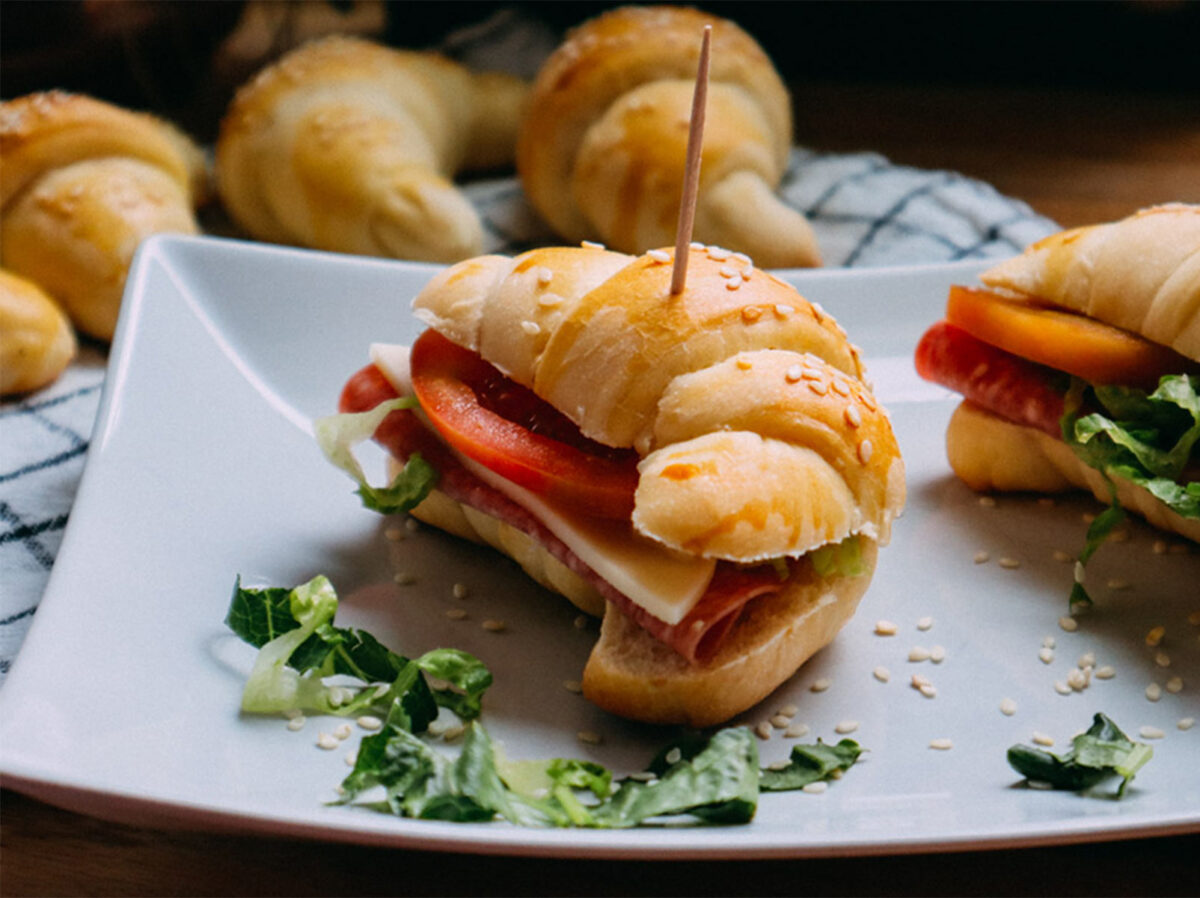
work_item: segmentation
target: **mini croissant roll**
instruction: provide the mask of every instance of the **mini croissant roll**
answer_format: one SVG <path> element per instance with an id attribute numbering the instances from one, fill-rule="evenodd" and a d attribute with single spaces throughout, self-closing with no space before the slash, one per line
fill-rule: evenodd
<path id="1" fill-rule="evenodd" d="M 183 133 L 161 120 L 84 96 L 55 92 L 28 95 L 0 105 L 0 251 L 5 267 L 34 281 L 63 304 L 76 326 L 89 335 L 106 340 L 112 338 L 128 269 L 135 251 L 145 237 L 164 232 L 192 234 L 199 231 L 193 209 L 203 194 L 207 176 L 202 152 Z"/>
<path id="2" fill-rule="evenodd" d="M 437 54 L 395 50 L 362 39 L 332 37 L 304 45 L 266 69 L 240 90 L 223 120 L 216 150 L 218 188 L 224 205 L 237 224 L 256 239 L 348 253 L 440 262 L 454 262 L 480 252 L 482 231 L 478 215 L 450 178 L 462 169 L 494 167 L 511 162 L 518 119 L 527 88 L 519 79 L 495 73 L 477 75 Z"/>
<path id="3" fill-rule="evenodd" d="M 731 22 L 684 7 L 629 7 L 613 10 L 577 28 L 545 64 L 535 82 L 518 140 L 517 167 L 531 204 L 565 240 L 597 239 L 622 252 L 636 252 L 673 243 L 683 181 L 693 91 L 703 27 L 713 25 L 710 75 L 694 233 L 698 240 L 751 254 L 764 268 L 818 266 L 821 258 L 809 222 L 774 195 L 788 162 L 793 133 L 789 94 L 768 57 L 751 37 Z"/>
<path id="4" fill-rule="evenodd" d="M 904 499 L 904 468 L 888 417 L 863 382 L 860 354 L 834 320 L 782 281 L 720 248 L 692 247 L 685 291 L 670 295 L 672 251 L 658 249 L 637 258 L 600 249 L 561 247 L 535 250 L 514 258 L 486 255 L 438 274 L 413 302 L 416 316 L 458 344 L 476 351 L 512 379 L 527 386 L 573 420 L 588 437 L 610 446 L 635 448 L 642 457 L 633 515 L 633 527 L 645 536 L 690 554 L 749 563 L 804 553 L 856 534 L 884 544 Z"/>

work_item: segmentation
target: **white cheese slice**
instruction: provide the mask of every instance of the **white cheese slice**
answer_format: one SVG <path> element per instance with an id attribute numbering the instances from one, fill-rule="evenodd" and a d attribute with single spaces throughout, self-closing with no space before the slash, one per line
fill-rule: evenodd
<path id="1" fill-rule="evenodd" d="M 715 568 L 715 560 L 692 556 L 671 550 L 636 534 L 630 521 L 617 521 L 592 518 L 523 488 L 455 451 L 459 460 L 480 479 L 529 511 L 589 567 L 645 611 L 668 624 L 677 624 L 688 614 L 707 589 Z M 371 346 L 371 358 L 398 391 L 411 393 L 407 347 L 376 344 Z"/>

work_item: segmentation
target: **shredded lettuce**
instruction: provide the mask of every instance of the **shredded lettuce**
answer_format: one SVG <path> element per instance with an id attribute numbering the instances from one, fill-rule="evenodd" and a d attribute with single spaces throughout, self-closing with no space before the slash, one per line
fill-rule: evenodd
<path id="1" fill-rule="evenodd" d="M 857 577 L 867 573 L 862 557 L 860 539 L 856 536 L 851 536 L 837 543 L 823 546 L 808 553 L 815 571 L 820 577 L 827 578 L 835 576 L 840 577 Z"/>
<path id="2" fill-rule="evenodd" d="M 1153 756 L 1153 749 L 1148 745 L 1132 741 L 1104 714 L 1096 713 L 1089 729 L 1074 738 L 1071 749 L 1060 756 L 1037 748 L 1016 744 L 1008 750 L 1007 758 L 1011 767 L 1031 781 L 1046 783 L 1058 790 L 1086 791 L 1115 776 L 1122 778 L 1115 797 L 1120 798 L 1135 775 Z"/>
<path id="3" fill-rule="evenodd" d="M 760 792 L 797 789 L 817 779 L 832 779 L 853 764 L 861 751 L 853 741 L 794 747 L 790 763 L 781 770 L 760 770 L 756 739 L 746 727 L 727 728 L 710 735 L 687 731 L 652 758 L 644 774 L 613 782 L 612 772 L 597 763 L 578 759 L 508 760 L 476 719 L 493 676 L 476 657 L 452 648 L 435 649 L 412 661 L 389 649 L 365 631 L 333 626 L 339 599 L 327 578 L 318 577 L 295 588 L 249 589 L 236 581 L 226 623 L 238 636 L 260 650 L 243 692 L 242 709 L 249 713 L 282 713 L 293 709 L 337 715 L 375 713 L 384 721 L 381 731 L 362 739 L 352 771 L 341 784 L 339 804 L 355 804 L 406 817 L 472 822 L 502 818 L 520 826 L 626 828 L 682 817 L 706 824 L 739 824 L 753 819 Z M 453 756 L 422 738 L 444 707 L 465 722 L 461 749 Z M 330 676 L 355 683 L 350 687 L 326 683 Z M 447 682 L 444 688 L 432 688 L 429 677 Z"/>
<path id="4" fill-rule="evenodd" d="M 411 455 L 392 483 L 385 487 L 371 487 L 353 451 L 354 446 L 371 438 L 385 418 L 394 411 L 418 407 L 416 397 L 402 397 L 385 402 L 366 412 L 338 414 L 314 420 L 314 431 L 318 444 L 329 461 L 347 474 L 358 483 L 357 493 L 366 507 L 384 514 L 393 514 L 406 512 L 416 506 L 426 497 L 437 481 L 437 473 L 418 452 Z"/>
<path id="5" fill-rule="evenodd" d="M 1075 377 L 1066 393 L 1060 425 L 1064 441 L 1081 461 L 1100 472 L 1108 483 L 1111 495 L 1110 506 L 1090 527 L 1079 560 L 1078 572 L 1125 516 L 1116 499 L 1115 480 L 1122 479 L 1143 487 L 1183 518 L 1200 519 L 1200 481 L 1188 479 L 1190 467 L 1195 464 L 1200 435 L 1200 377 L 1185 375 L 1166 375 L 1152 393 L 1137 388 L 1118 386 L 1093 386 Z M 1072 605 L 1092 603 L 1078 573 L 1070 598 Z M 1084 415 L 1084 408 L 1097 409 Z"/>

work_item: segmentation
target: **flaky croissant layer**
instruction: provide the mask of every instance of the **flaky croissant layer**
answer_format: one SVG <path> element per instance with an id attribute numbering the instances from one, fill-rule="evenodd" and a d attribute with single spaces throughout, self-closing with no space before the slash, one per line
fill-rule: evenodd
<path id="1" fill-rule="evenodd" d="M 641 534 L 692 554 L 748 562 L 799 554 L 857 533 L 885 542 L 904 501 L 904 467 L 887 415 L 864 383 L 861 356 L 832 317 L 744 256 L 696 244 L 689 251 L 688 279 L 682 294 L 670 294 L 673 252 L 659 249 L 635 258 L 596 247 L 540 249 L 516 257 L 484 256 L 441 271 L 413 302 L 416 315 L 457 344 L 470 348 L 566 414 L 589 437 L 607 445 L 635 448 L 643 457 L 632 522 Z"/>

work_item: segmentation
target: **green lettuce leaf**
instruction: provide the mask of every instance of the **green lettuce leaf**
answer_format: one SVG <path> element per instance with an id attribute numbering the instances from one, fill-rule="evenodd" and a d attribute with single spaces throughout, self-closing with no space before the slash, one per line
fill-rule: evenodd
<path id="1" fill-rule="evenodd" d="M 782 768 L 769 768 L 762 771 L 759 787 L 764 791 L 782 791 L 799 789 L 811 783 L 831 779 L 849 769 L 858 759 L 863 750 L 854 740 L 842 739 L 835 745 L 827 745 L 820 740 L 815 744 L 793 746 L 787 766 Z"/>
<path id="2" fill-rule="evenodd" d="M 1122 777 L 1115 797 L 1121 797 L 1139 769 L 1153 757 L 1153 749 L 1148 745 L 1131 741 L 1105 714 L 1097 713 L 1087 731 L 1075 737 L 1071 749 L 1060 756 L 1032 746 L 1014 745 L 1007 752 L 1008 763 L 1027 780 L 1047 783 L 1057 790 L 1086 791 L 1115 776 Z"/>
<path id="3" fill-rule="evenodd" d="M 366 507 L 384 514 L 404 513 L 417 505 L 426 497 L 437 481 L 437 472 L 417 453 L 413 453 L 389 486 L 383 487 L 371 487 L 353 451 L 354 446 L 371 438 L 385 418 L 394 411 L 418 407 L 416 397 L 401 397 L 381 404 L 366 412 L 338 414 L 314 420 L 314 433 L 318 444 L 329 461 L 348 474 L 358 483 L 357 493 Z"/>

